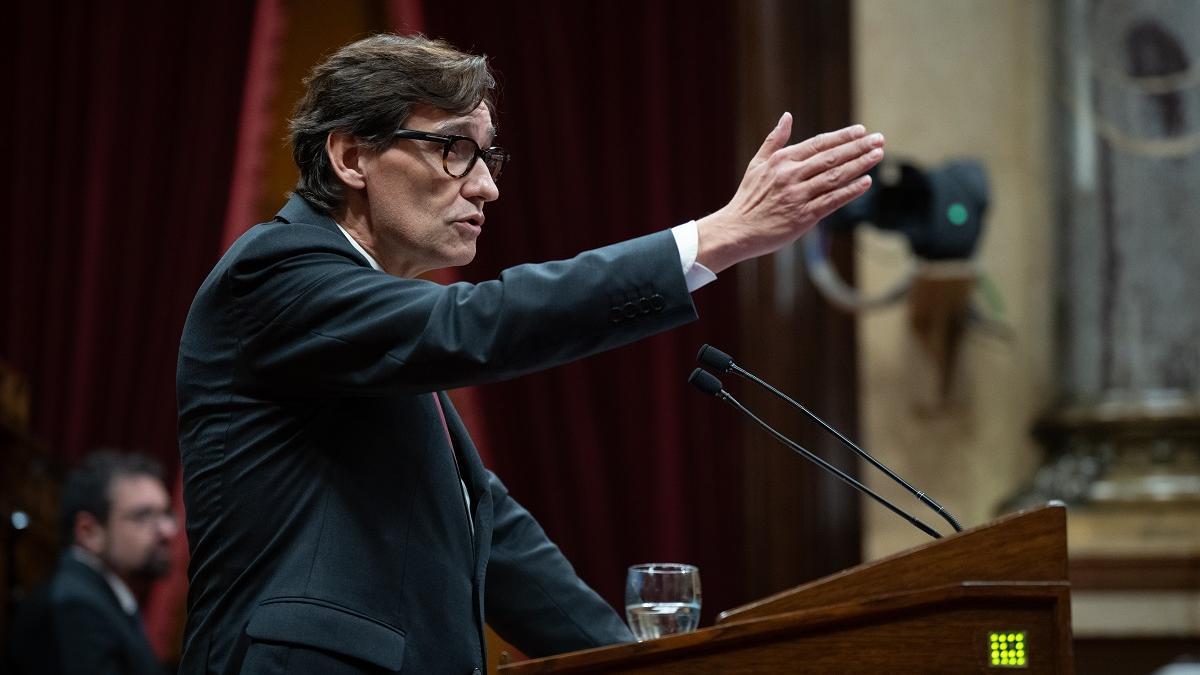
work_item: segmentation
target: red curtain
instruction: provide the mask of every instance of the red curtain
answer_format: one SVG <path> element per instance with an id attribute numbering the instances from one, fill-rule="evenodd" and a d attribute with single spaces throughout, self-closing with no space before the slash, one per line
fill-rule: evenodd
<path id="1" fill-rule="evenodd" d="M 278 71 L 286 25 L 286 15 L 282 0 L 257 0 L 248 58 L 245 68 L 244 84 L 235 150 L 235 160 L 223 228 L 221 246 L 222 254 L 239 237 L 259 220 L 255 207 L 262 189 L 264 165 L 269 152 L 278 147 L 269 137 L 273 111 L 272 104 L 279 85 Z"/>
<path id="2" fill-rule="evenodd" d="M 12 32 L 8 58 L 9 81 L 17 95 L 3 109 L 8 216 L 0 240 L 0 353 L 33 382 L 33 428 L 68 463 L 98 444 L 135 448 L 163 458 L 170 470 L 176 465 L 174 374 L 179 335 L 193 295 L 217 256 L 227 199 L 252 8 L 243 3 L 145 3 L 117 0 L 101 3 L 19 3 L 13 9 L 19 29 Z"/>
<path id="3" fill-rule="evenodd" d="M 175 364 L 181 330 L 191 299 L 218 255 L 229 190 L 253 7 L 244 2 L 156 3 L 111 0 L 101 3 L 18 3 L 8 11 L 17 24 L 4 51 L 7 80 L 16 95 L 2 109 L 7 221 L 0 232 L 0 356 L 31 378 L 33 432 L 46 440 L 67 467 L 93 447 L 104 445 L 140 450 L 160 458 L 172 476 L 178 464 L 175 400 Z M 176 584 L 147 603 L 147 625 L 158 649 L 168 652 L 182 590 Z"/>
<path id="4" fill-rule="evenodd" d="M 487 278 L 516 263 L 568 257 L 580 251 L 673 226 L 720 208 L 735 190 L 744 158 L 735 156 L 733 3 L 716 1 L 608 2 L 569 3 L 535 0 L 518 3 L 480 3 L 467 12 L 446 3 L 425 4 L 426 34 L 491 57 L 502 84 L 498 143 L 514 153 L 479 244 L 478 260 L 460 272 L 469 281 Z M 705 340 L 736 351 L 736 279 L 733 271 L 694 295 L 702 318 L 695 324 L 617 351 L 513 382 L 479 388 L 480 407 L 489 430 L 485 442 L 491 465 L 566 552 L 582 576 L 613 604 L 621 608 L 625 567 L 638 562 L 679 561 L 699 564 L 705 587 L 705 620 L 745 599 L 739 423 L 730 414 L 685 385 L 697 349 Z"/>

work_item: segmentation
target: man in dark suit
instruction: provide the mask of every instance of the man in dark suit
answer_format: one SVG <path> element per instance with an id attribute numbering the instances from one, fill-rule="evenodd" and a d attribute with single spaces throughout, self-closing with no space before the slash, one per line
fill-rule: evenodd
<path id="1" fill-rule="evenodd" d="M 165 672 L 147 640 L 136 600 L 130 586 L 150 581 L 166 573 L 170 560 L 170 541 L 178 532 L 158 465 L 144 456 L 104 451 L 91 454 L 69 475 L 63 486 L 60 517 L 63 536 L 67 545 L 50 584 L 32 595 L 14 621 L 12 647 L 15 672 L 72 675 L 160 675 Z"/>
<path id="2" fill-rule="evenodd" d="M 703 219 L 562 261 L 511 268 L 493 282 L 443 286 L 416 278 L 426 271 L 469 263 L 508 153 L 494 146 L 493 80 L 485 60 L 423 38 L 380 35 L 346 46 L 313 70 L 291 123 L 294 156 L 301 173 L 296 193 L 271 222 L 254 226 L 232 246 L 202 285 L 191 308 L 181 343 L 178 377 L 179 425 L 192 565 L 182 673 L 479 673 L 484 666 L 484 620 L 523 651 L 538 656 L 632 639 L 616 613 L 578 578 L 559 550 L 482 462 L 443 389 L 510 378 L 620 346 L 695 318 L 689 292 L 737 261 L 777 250 L 870 185 L 861 175 L 881 156 L 882 139 L 856 126 L 789 147 L 790 117 L 785 115 L 753 161 L 730 205 Z"/>

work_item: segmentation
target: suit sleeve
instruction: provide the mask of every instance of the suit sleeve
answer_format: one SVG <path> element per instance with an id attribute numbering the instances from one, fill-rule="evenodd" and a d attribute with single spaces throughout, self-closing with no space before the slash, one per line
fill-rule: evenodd
<path id="1" fill-rule="evenodd" d="M 696 316 L 679 263 L 678 251 L 669 230 L 587 252 L 569 260 L 509 268 L 495 280 L 478 284 L 458 283 L 445 286 L 417 279 L 401 279 L 361 266 L 343 244 L 315 226 L 278 224 L 242 249 L 227 271 L 227 291 L 232 294 L 243 367 L 253 374 L 251 381 L 296 396 L 314 393 L 424 392 L 510 378 L 610 349 L 692 320 Z"/>
<path id="2" fill-rule="evenodd" d="M 507 489 L 490 470 L 488 476 L 493 501 L 494 525 L 491 553 L 485 583 L 485 616 L 488 623 L 497 633 L 527 654 L 535 657 L 632 641 L 634 637 L 612 608 L 578 577 L 571 565 L 531 515 L 509 495 Z"/>

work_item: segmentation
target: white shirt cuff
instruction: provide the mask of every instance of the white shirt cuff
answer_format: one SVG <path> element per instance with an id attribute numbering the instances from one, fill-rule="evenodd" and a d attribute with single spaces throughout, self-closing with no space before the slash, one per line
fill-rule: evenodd
<path id="1" fill-rule="evenodd" d="M 698 230 L 695 220 L 673 227 L 671 232 L 675 239 L 679 253 L 683 272 L 688 291 L 693 292 L 713 281 L 717 278 L 715 273 L 696 261 L 698 250 Z"/>

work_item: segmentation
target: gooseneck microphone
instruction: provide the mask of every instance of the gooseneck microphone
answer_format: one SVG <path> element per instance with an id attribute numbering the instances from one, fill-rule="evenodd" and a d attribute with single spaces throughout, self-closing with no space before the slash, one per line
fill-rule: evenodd
<path id="1" fill-rule="evenodd" d="M 706 344 L 700 348 L 697 358 L 700 363 L 722 373 L 731 372 L 751 381 L 798 409 L 835 437 L 843 444 L 904 488 L 924 504 L 936 512 L 950 524 L 956 532 L 961 532 L 963 528 L 949 512 L 934 500 L 912 486 L 903 479 L 833 427 L 799 403 L 759 377 L 737 365 L 731 356 L 710 345 Z"/>
<path id="2" fill-rule="evenodd" d="M 861 493 L 870 497 L 919 529 L 936 539 L 942 537 L 939 533 L 915 517 L 896 506 L 848 474 L 796 443 L 786 436 L 776 430 L 745 407 L 734 396 L 724 389 L 723 385 L 717 377 L 700 368 L 696 368 L 688 378 L 688 382 L 703 392 L 726 402 L 734 407 L 772 435 L 775 439 L 807 459 L 815 463 Z"/>

